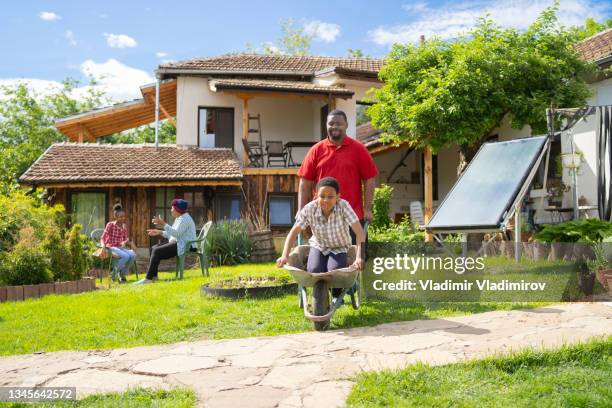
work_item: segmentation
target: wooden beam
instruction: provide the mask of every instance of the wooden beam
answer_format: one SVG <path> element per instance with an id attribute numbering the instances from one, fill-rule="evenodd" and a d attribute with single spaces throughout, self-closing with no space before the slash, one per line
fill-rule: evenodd
<path id="1" fill-rule="evenodd" d="M 87 127 L 83 124 L 79 124 L 78 129 L 78 141 L 79 143 L 83 143 L 85 139 L 89 140 L 94 141 L 95 139 L 92 134 Z"/>
<path id="2" fill-rule="evenodd" d="M 70 188 L 75 189 L 80 188 L 113 187 L 170 187 L 193 186 L 242 186 L 242 181 L 238 180 L 189 180 L 185 181 L 147 181 L 139 182 L 135 181 L 131 182 L 114 181 L 108 182 L 102 181 L 98 182 L 68 183 L 36 183 L 36 187 L 47 188 Z M 32 185 L 27 183 L 21 183 L 27 185 Z"/>
<path id="3" fill-rule="evenodd" d="M 327 94 L 304 94 L 288 92 L 260 91 L 232 90 L 226 89 L 219 89 L 218 92 L 222 92 L 228 94 L 232 94 L 242 99 L 246 97 L 250 98 L 257 97 L 269 97 L 287 99 L 306 99 L 327 100 Z M 335 96 L 344 99 L 349 99 L 353 96 Z"/>
<path id="4" fill-rule="evenodd" d="M 177 129 L 177 125 L 175 120 L 167 111 L 164 107 L 160 101 L 159 107 L 162 112 L 168 120 L 172 123 L 175 128 L 176 129 Z"/>
<path id="5" fill-rule="evenodd" d="M 253 168 L 249 167 L 247 168 L 243 168 L 242 171 L 243 175 L 247 176 L 254 175 L 296 175 L 299 169 L 298 167 L 292 168 Z"/>
<path id="6" fill-rule="evenodd" d="M 238 97 L 240 97 L 243 102 L 242 117 L 242 136 L 243 140 L 248 141 L 249 127 L 249 119 L 248 102 L 251 97 L 242 95 Z M 244 167 L 247 167 L 249 163 L 248 155 L 245 150 L 243 153 L 243 163 Z"/>
<path id="7" fill-rule="evenodd" d="M 424 220 L 427 225 L 432 216 L 433 210 L 433 170 L 432 172 L 433 165 L 432 150 L 428 145 L 424 150 L 424 156 L 423 154 L 424 162 Z M 425 241 L 430 243 L 433 239 L 433 235 L 430 233 L 426 233 Z"/>

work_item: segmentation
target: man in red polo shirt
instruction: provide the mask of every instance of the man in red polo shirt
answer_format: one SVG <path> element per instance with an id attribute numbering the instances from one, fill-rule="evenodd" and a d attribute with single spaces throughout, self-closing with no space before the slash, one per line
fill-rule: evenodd
<path id="1" fill-rule="evenodd" d="M 360 142 L 348 136 L 346 132 L 348 126 L 346 114 L 340 110 L 334 110 L 327 116 L 327 138 L 319 142 L 309 150 L 298 172 L 300 178 L 299 191 L 299 208 L 304 207 L 312 198 L 314 187 L 322 177 L 333 177 L 338 180 L 342 198 L 348 201 L 363 224 L 365 220 L 371 222 L 373 218 L 372 209 L 372 203 L 376 176 L 378 172 L 373 160 L 366 147 Z M 362 182 L 365 186 L 365 194 L 363 194 Z"/>

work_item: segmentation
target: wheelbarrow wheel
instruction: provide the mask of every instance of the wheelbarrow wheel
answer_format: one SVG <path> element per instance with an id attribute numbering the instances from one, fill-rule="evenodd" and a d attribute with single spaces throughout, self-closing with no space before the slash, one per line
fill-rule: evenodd
<path id="1" fill-rule="evenodd" d="M 327 314 L 329 310 L 329 291 L 327 282 L 320 280 L 315 283 L 313 290 L 313 295 L 312 302 L 313 312 L 315 316 L 321 316 Z M 314 322 L 315 330 L 319 331 L 323 331 L 328 329 L 330 324 L 330 320 L 326 320 L 328 321 Z"/>

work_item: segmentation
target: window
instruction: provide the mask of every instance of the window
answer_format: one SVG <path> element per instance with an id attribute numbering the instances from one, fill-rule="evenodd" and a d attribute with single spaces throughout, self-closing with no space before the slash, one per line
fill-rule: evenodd
<path id="1" fill-rule="evenodd" d="M 234 149 L 234 110 L 230 108 L 218 108 L 198 107 L 198 146 L 204 148 L 224 147 Z"/>
<path id="2" fill-rule="evenodd" d="M 268 197 L 269 202 L 268 207 L 268 211 L 270 226 L 292 226 L 294 222 L 295 208 L 295 195 L 287 195 L 269 194 Z"/>
<path id="3" fill-rule="evenodd" d="M 82 233 L 89 236 L 93 230 L 100 228 L 104 228 L 107 220 L 107 197 L 106 193 L 100 192 L 73 192 L 71 195 L 71 202 L 73 218 L 73 222 L 83 225 Z"/>
<path id="4" fill-rule="evenodd" d="M 188 211 L 193 219 L 198 230 L 201 229 L 207 220 L 204 196 L 204 191 L 185 191 L 182 195 L 183 199 L 188 202 Z"/>
<path id="5" fill-rule="evenodd" d="M 240 219 L 241 201 L 241 195 L 232 193 L 220 193 L 222 194 L 217 194 L 215 202 L 216 202 L 215 215 L 215 220 L 224 220 L 222 219 L 235 220 Z"/>
<path id="6" fill-rule="evenodd" d="M 171 225 L 174 221 L 171 212 L 171 203 L 174 198 L 176 198 L 174 188 L 166 188 L 162 187 L 155 189 L 155 211 L 153 215 L 160 215 L 164 221 Z"/>

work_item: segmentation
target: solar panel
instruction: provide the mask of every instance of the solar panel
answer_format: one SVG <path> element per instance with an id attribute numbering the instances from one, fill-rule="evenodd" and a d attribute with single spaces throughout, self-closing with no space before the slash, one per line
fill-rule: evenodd
<path id="1" fill-rule="evenodd" d="M 427 230 L 445 230 L 449 231 L 474 230 L 494 230 L 499 229 L 506 213 L 512 205 L 519 191 L 526 181 L 530 172 L 544 153 L 547 136 L 540 136 L 509 141 L 483 144 L 464 172 L 442 202 L 427 225 Z"/>

